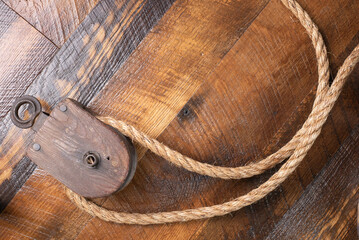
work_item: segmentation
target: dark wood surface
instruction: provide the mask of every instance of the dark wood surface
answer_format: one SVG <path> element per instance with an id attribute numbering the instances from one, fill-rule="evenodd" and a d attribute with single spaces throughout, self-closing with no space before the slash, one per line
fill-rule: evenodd
<path id="1" fill-rule="evenodd" d="M 70 14 L 72 1 L 63 1 L 61 7 L 68 14 L 58 17 L 43 4 L 37 11 L 45 21 L 36 25 L 26 13 L 34 12 L 30 3 L 25 12 L 8 1 L 12 8 L 6 10 L 18 18 L 25 27 L 40 36 L 56 49 L 55 43 L 60 49 L 48 64 L 43 63 L 40 68 L 28 61 L 20 61 L 29 65 L 26 74 L 42 73 L 25 89 L 26 93 L 38 96 L 48 111 L 66 96 L 75 98 L 96 113 L 116 117 L 128 122 L 177 150 L 201 161 L 221 165 L 236 166 L 254 161 L 275 151 L 291 138 L 307 117 L 313 102 L 317 80 L 316 62 L 313 48 L 303 28 L 279 1 L 256 0 L 195 2 L 194 1 L 101 1 L 78 26 L 75 14 Z M 1 125 L 0 195 L 1 199 L 0 232 L 5 238 L 42 239 L 232 239 L 324 239 L 328 238 L 357 239 L 356 220 L 358 196 L 358 173 L 359 81 L 358 66 L 350 78 L 315 144 L 296 172 L 280 187 L 258 203 L 226 216 L 205 220 L 154 226 L 129 226 L 106 223 L 78 210 L 65 196 L 62 185 L 42 170 L 23 158 L 28 139 L 26 131 L 20 131 L 11 126 L 6 110 Z M 223 202 L 245 193 L 267 179 L 277 168 L 270 170 L 261 176 L 239 181 L 225 181 L 197 175 L 175 167 L 143 149 L 139 149 L 141 160 L 134 178 L 127 188 L 106 199 L 97 199 L 98 203 L 114 210 L 137 212 L 166 211 L 210 205 Z M 356 0 L 299 1 L 318 25 L 327 43 L 333 77 L 349 53 L 359 42 L 359 4 Z M 68 33 L 55 41 L 57 33 L 45 27 L 47 17 L 49 23 L 60 20 L 69 29 L 77 28 L 73 34 Z M 94 2 L 78 1 L 77 6 L 87 6 L 79 19 L 84 17 Z M 17 36 L 2 37 L 9 42 L 21 41 Z M 20 75 L 12 80 L 21 85 L 24 81 Z M 5 52 L 1 60 L 13 57 L 11 52 Z M 0 23 L 0 32 L 6 31 L 8 25 Z M 35 26 L 33 27 L 19 16 L 15 11 Z M 25 54 L 27 48 L 20 48 L 20 53 Z M 30 45 L 29 49 L 40 52 Z M 40 57 L 47 59 L 43 52 Z"/>

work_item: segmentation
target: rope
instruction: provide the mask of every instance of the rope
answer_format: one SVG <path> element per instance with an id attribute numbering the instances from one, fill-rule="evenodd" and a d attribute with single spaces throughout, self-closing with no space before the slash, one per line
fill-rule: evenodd
<path id="1" fill-rule="evenodd" d="M 340 68 L 331 86 L 329 86 L 329 63 L 325 44 L 316 24 L 312 21 L 310 17 L 295 0 L 281 0 L 284 5 L 295 15 L 306 30 L 310 37 L 315 51 L 318 64 L 318 86 L 314 102 L 312 111 L 300 130 L 294 136 L 288 143 L 279 150 L 266 158 L 254 163 L 245 166 L 235 167 L 225 167 L 202 163 L 181 154 L 122 121 L 114 119 L 110 117 L 99 117 L 99 119 L 116 128 L 125 135 L 175 165 L 200 174 L 225 179 L 235 179 L 248 178 L 262 173 L 288 158 L 289 158 L 276 173 L 271 176 L 268 180 L 256 188 L 244 195 L 224 203 L 207 207 L 177 211 L 139 214 L 138 213 L 116 212 L 101 207 L 66 188 L 66 192 L 69 198 L 81 209 L 94 216 L 106 221 L 125 224 L 138 224 L 145 225 L 187 221 L 225 215 L 231 212 L 236 211 L 261 199 L 278 187 L 294 171 L 304 158 L 318 136 L 331 110 L 340 94 L 343 87 L 348 77 L 359 60 L 359 45 L 355 48 Z"/>

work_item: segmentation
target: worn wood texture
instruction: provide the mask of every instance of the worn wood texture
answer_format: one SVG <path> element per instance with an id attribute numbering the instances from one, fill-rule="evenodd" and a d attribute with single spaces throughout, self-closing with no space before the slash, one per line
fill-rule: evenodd
<path id="1" fill-rule="evenodd" d="M 209 1 L 205 3 L 178 1 L 169 9 L 161 20 L 114 72 L 103 77 L 107 85 L 90 81 L 83 83 L 82 87 L 88 87 L 97 93 L 87 98 L 82 92 L 69 94 L 88 104 L 94 112 L 123 119 L 185 154 L 200 160 L 220 165 L 237 166 L 265 156 L 276 150 L 290 138 L 307 117 L 315 94 L 317 77 L 315 57 L 311 44 L 302 27 L 278 1 L 247 1 L 229 2 Z M 72 205 L 61 190 L 61 184 L 40 169 L 36 170 L 12 201 L 0 215 L 0 231 L 4 237 L 46 239 L 53 238 L 76 239 L 263 239 L 279 230 L 274 226 L 286 223 L 282 218 L 294 219 L 300 208 L 295 209 L 305 188 L 314 185 L 331 165 L 332 161 L 318 174 L 348 136 L 359 123 L 359 96 L 358 69 L 356 69 L 335 106 L 316 143 L 297 171 L 278 189 L 256 204 L 224 217 L 186 223 L 142 227 L 111 224 L 92 218 Z M 146 212 L 190 208 L 219 203 L 245 193 L 265 180 L 275 169 L 255 178 L 239 181 L 224 181 L 201 176 L 176 168 L 150 153 L 146 153 L 131 184 L 123 191 L 106 199 L 97 200 L 98 203 L 115 210 Z M 339 0 L 324 1 L 299 1 L 318 24 L 328 44 L 333 74 L 359 41 L 358 1 Z M 355 237 L 355 217 L 327 227 L 333 236 Z M 43 80 L 49 93 L 44 99 L 51 105 L 67 94 L 55 93 L 57 88 Z M 325 204 L 314 200 L 312 210 L 326 213 L 328 206 L 336 208 L 335 201 Z M 301 238 L 305 233 L 291 228 L 294 238 Z M 67 67 L 67 76 L 79 70 Z M 313 223 L 307 225 L 308 232 L 316 229 Z M 13 143 L 20 149 L 23 144 L 10 138 Z M 330 191 L 322 191 L 323 198 L 330 196 Z M 123 34 L 135 34 L 136 28 Z M 351 215 L 356 210 L 346 208 Z M 97 59 L 96 54 L 88 59 Z M 307 193 L 307 201 L 312 201 Z"/>
<path id="2" fill-rule="evenodd" d="M 101 1 L 86 18 L 70 38 L 56 54 L 48 65 L 27 89 L 25 94 L 37 96 L 42 102 L 45 111 L 49 111 L 51 107 L 66 97 L 71 97 L 86 105 L 96 95 L 128 57 L 149 31 L 171 5 L 173 1 L 129 1 Z M 20 174 L 12 170 L 14 169 L 28 176 L 32 173 L 15 167 L 24 156 L 24 150 L 29 142 L 27 130 L 20 130 L 14 127 L 8 114 L 1 123 L 2 134 L 0 138 L 2 148 L 0 157 L 2 164 L 1 174 L 7 173 L 6 178 L 1 179 L 7 190 L 12 190 L 11 176 Z M 25 163 L 19 166 L 27 166 Z"/>
<path id="3" fill-rule="evenodd" d="M 2 2 L 0 2 L 0 86 L 0 119 L 2 119 L 8 112 L 14 99 L 22 95 L 35 78 L 46 65 L 54 54 L 57 49 L 52 43 L 32 27 L 7 6 Z"/>
<path id="4" fill-rule="evenodd" d="M 220 165 L 237 166 L 267 155 L 276 150 L 289 139 L 308 116 L 314 97 L 316 82 L 316 63 L 312 47 L 303 29 L 298 23 L 292 21 L 286 9 L 274 0 L 267 6 L 228 53 L 210 76 L 159 138 L 177 150 L 202 161 Z M 175 236 L 181 239 L 193 238 L 204 239 L 238 239 L 264 238 L 300 196 L 306 186 L 311 182 L 354 127 L 359 123 L 358 114 L 359 105 L 358 96 L 358 84 L 353 76 L 325 126 L 322 134 L 313 149 L 295 174 L 288 179 L 283 186 L 258 203 L 226 217 L 188 223 L 146 227 L 106 225 L 97 219 L 92 220 L 82 231 L 78 238 L 83 239 L 88 237 L 125 235 L 124 239 L 171 238 Z M 149 153 L 139 167 L 143 171 L 135 176 L 134 183 L 122 193 L 109 198 L 105 205 L 111 209 L 143 212 L 172 210 L 197 207 L 219 203 L 245 193 L 265 180 L 274 170 L 270 171 L 265 175 L 250 180 L 238 181 L 223 181 L 196 175 L 174 167 Z M 333 0 L 334 7 L 316 21 L 325 27 L 323 31 L 328 40 L 344 41 L 330 48 L 332 55 L 341 57 L 331 58 L 334 72 L 359 41 L 356 34 L 359 29 L 358 22 L 353 9 L 343 1 L 342 7 Z M 340 23 L 339 32 L 332 23 L 331 16 L 344 8 L 355 23 L 348 26 L 349 21 Z M 353 32 L 349 37 L 346 28 Z M 317 18 L 316 13 L 312 10 L 312 15 Z M 284 34 L 270 35 L 275 32 Z"/>
<path id="5" fill-rule="evenodd" d="M 23 94 L 39 73 L 45 67 L 57 50 L 56 46 L 53 44 L 2 2 L 0 2 L 0 136 L 1 140 L 6 134 L 6 129 L 4 126 L 4 118 L 9 112 L 11 106 L 15 99 Z M 15 167 L 17 173 L 12 175 L 12 170 L 6 167 L 6 160 L 0 160 L 0 182 L 6 181 L 7 178 L 13 184 L 5 184 L 0 186 L 0 209 L 3 209 L 23 183 L 27 177 L 25 173 L 33 170 L 34 166 L 30 164 L 27 160 Z M 2 145 L 0 148 L 0 157 L 3 153 Z"/>
<path id="6" fill-rule="evenodd" d="M 116 94 L 100 107 L 94 109 L 98 113 L 107 110 L 110 104 L 117 103 L 119 108 L 123 111 L 119 117 L 136 123 L 134 120 L 142 118 L 144 123 L 150 121 L 154 123 L 140 126 L 145 131 L 154 136 L 158 135 L 167 125 L 171 121 L 201 83 L 200 79 L 189 79 L 186 69 L 197 72 L 203 61 L 209 61 L 201 55 L 207 53 L 211 61 L 211 66 L 215 67 L 224 55 L 266 4 L 266 1 L 234 3 L 237 8 L 231 5 L 224 5 L 214 0 L 211 5 L 201 4 L 193 5 L 188 2 L 179 2 L 172 8 L 133 54 L 126 63 L 111 80 L 116 86 L 109 84 L 108 91 L 115 90 Z M 54 237 L 74 238 L 90 218 L 75 208 L 71 208 L 70 212 L 62 211 L 63 215 L 58 217 L 68 219 L 57 227 L 65 230 L 55 232 L 51 231 Z M 218 31 L 215 36 L 211 30 L 215 24 L 219 29 L 223 22 L 212 17 L 217 16 L 228 24 L 227 44 L 223 45 L 223 32 Z M 189 41 L 187 48 L 183 47 L 182 42 L 178 40 L 178 36 L 182 36 L 182 41 L 193 35 L 193 42 L 200 34 L 205 35 L 198 39 L 204 41 L 202 49 Z M 142 60 L 142 56 L 148 54 L 147 60 L 142 63 L 150 62 L 159 52 L 157 60 L 162 68 L 155 67 L 151 64 L 145 65 L 139 64 L 138 59 Z M 40 226 L 48 220 L 47 216 L 36 215 L 32 221 Z M 185 55 L 194 59 L 190 64 L 180 64 Z M 144 81 L 150 72 L 153 76 L 158 81 L 154 86 L 152 81 Z M 162 96 L 158 91 L 166 86 L 166 92 L 175 91 L 169 95 Z M 169 78 L 178 71 L 183 82 Z M 130 105 L 128 99 L 128 93 L 139 97 L 133 99 Z M 234 18 L 241 27 L 241 32 L 233 24 Z M 43 195 L 35 195 L 34 197 L 46 197 L 46 194 L 51 194 L 55 192 L 47 192 Z M 243 7 L 243 14 L 238 14 L 236 9 Z M 207 14 L 203 14 L 203 8 L 207 8 L 211 6 Z M 173 25 L 169 30 L 165 28 L 169 21 Z M 187 27 L 188 22 L 197 27 L 193 29 Z M 171 54 L 165 51 L 169 46 L 173 49 Z M 137 115 L 128 115 L 125 111 L 132 111 Z M 202 18 L 203 24 L 197 26 L 198 20 Z M 38 232 L 38 228 L 30 228 L 31 232 Z M 150 104 L 151 108 L 144 112 L 145 107 Z M 209 70 L 204 68 L 203 72 L 207 75 Z M 127 80 L 119 81 L 123 75 Z M 184 18 L 183 22 L 178 20 L 179 17 Z M 174 112 L 171 105 L 178 109 Z M 126 96 L 121 95 L 121 88 Z M 173 104 L 162 104 L 165 101 Z M 161 47 L 163 51 L 155 51 Z M 212 36 L 212 41 L 206 40 Z M 138 71 L 142 75 L 135 75 Z M 178 83 L 184 86 L 179 88 Z M 40 182 L 49 182 L 47 179 Z M 158 47 L 153 49 L 155 43 Z M 97 105 L 100 101 L 94 101 Z M 42 202 L 37 200 L 33 203 Z M 48 213 L 53 210 L 47 209 Z M 153 117 L 157 111 L 156 118 Z M 203 29 L 204 25 L 208 28 Z"/>
<path id="7" fill-rule="evenodd" d="M 36 164 L 73 191 L 85 197 L 102 197 L 110 195 L 126 186 L 133 177 L 136 166 L 136 155 L 134 146 L 129 140 L 117 131 L 98 120 L 75 101 L 71 99 L 65 99 L 56 106 L 48 116 L 41 114 L 31 128 L 34 133 L 31 143 L 26 152 L 28 157 Z"/>
<path id="8" fill-rule="evenodd" d="M 296 239 L 300 231 L 302 239 L 357 239 L 356 226 L 356 219 L 357 215 L 356 208 L 359 195 L 359 124 L 352 132 L 350 136 L 344 141 L 340 148 L 336 153 L 328 162 L 316 179 L 310 184 L 301 197 L 283 217 L 266 239 Z M 317 208 L 318 204 L 321 208 Z"/>
<path id="9" fill-rule="evenodd" d="M 58 0 L 54 1 L 42 0 L 2 0 L 26 20 L 42 33 L 55 44 L 59 47 L 61 47 L 96 4 L 99 0 Z"/>

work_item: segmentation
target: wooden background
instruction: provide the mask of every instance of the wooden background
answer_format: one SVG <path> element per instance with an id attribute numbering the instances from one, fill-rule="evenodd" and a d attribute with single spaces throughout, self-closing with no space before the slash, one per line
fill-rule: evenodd
<path id="1" fill-rule="evenodd" d="M 257 203 L 226 216 L 198 221 L 152 226 L 131 226 L 106 223 L 79 210 L 66 198 L 61 184 L 31 162 L 24 154 L 29 132 L 15 128 L 9 119 L 9 110 L 13 101 L 25 93 L 37 96 L 48 111 L 58 102 L 67 97 L 74 98 L 100 115 L 109 115 L 126 121 L 179 151 L 200 161 L 225 166 L 240 166 L 264 157 L 277 150 L 287 142 L 308 116 L 313 102 L 317 81 L 316 61 L 313 48 L 303 28 L 287 9 L 277 0 L 197 0 L 101 0 L 0 0 L 0 236 L 4 239 L 357 239 L 357 215 L 359 190 L 359 66 L 355 69 L 330 115 L 317 141 L 295 173 L 276 190 Z M 144 149 L 139 149 L 141 159 L 134 179 L 126 189 L 106 199 L 97 199 L 98 203 L 108 208 L 121 211 L 138 212 L 166 211 L 218 204 L 243 194 L 267 179 L 278 167 L 252 179 L 227 181 L 201 176 L 175 167 Z M 299 0 L 319 27 L 327 44 L 333 78 L 344 60 L 359 41 L 359 0 Z"/>

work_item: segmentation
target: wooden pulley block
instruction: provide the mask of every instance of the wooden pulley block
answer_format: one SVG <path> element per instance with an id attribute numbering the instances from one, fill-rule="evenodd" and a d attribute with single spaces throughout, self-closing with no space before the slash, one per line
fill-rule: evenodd
<path id="1" fill-rule="evenodd" d="M 69 188 L 80 195 L 93 198 L 107 196 L 124 188 L 131 180 L 134 174 L 137 163 L 137 157 L 135 149 L 131 141 L 115 129 L 105 124 L 92 115 L 87 111 L 77 102 L 71 99 L 65 99 L 54 107 L 53 111 L 49 114 L 42 112 L 40 102 L 35 98 L 31 96 L 22 96 L 14 104 L 11 111 L 11 118 L 14 124 L 21 128 L 31 128 L 31 136 L 26 153 L 31 160 Z M 20 117 L 19 111 L 22 105 L 28 105 L 29 117 L 25 119 Z"/>

